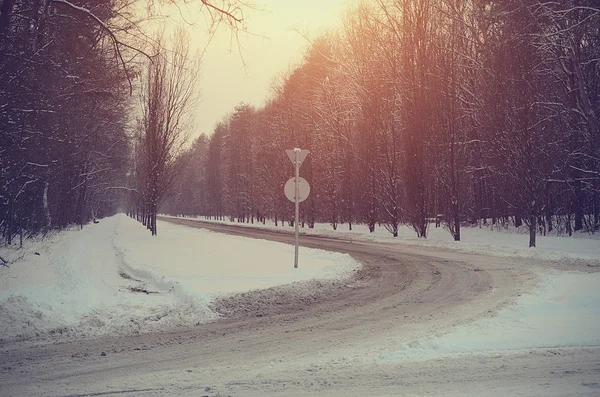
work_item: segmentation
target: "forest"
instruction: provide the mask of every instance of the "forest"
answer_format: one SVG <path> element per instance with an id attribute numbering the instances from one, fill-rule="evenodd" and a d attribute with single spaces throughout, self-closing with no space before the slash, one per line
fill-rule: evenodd
<path id="1" fill-rule="evenodd" d="M 174 159 L 184 143 L 186 115 L 194 101 L 190 80 L 196 77 L 197 65 L 182 31 L 168 33 L 153 28 L 151 23 L 162 18 L 160 6 L 178 6 L 177 0 L 152 1 L 118 0 L 1 0 L 0 9 L 0 244 L 23 244 L 23 239 L 76 225 L 82 226 L 90 221 L 125 211 L 130 195 L 141 196 L 146 216 L 143 221 L 155 235 L 155 213 L 174 176 Z M 227 25 L 233 32 L 242 28 L 243 10 L 237 2 L 229 2 L 221 8 L 209 0 L 200 0 L 194 7 L 215 25 Z"/>
<path id="2" fill-rule="evenodd" d="M 212 132 L 186 144 L 187 117 L 197 104 L 186 82 L 194 76 L 193 56 L 180 36 L 178 49 L 160 57 L 160 38 L 142 46 L 135 19 L 125 14 L 123 1 L 3 0 L 0 9 L 0 234 L 9 244 L 15 235 L 32 235 L 124 211 L 141 220 L 156 235 L 156 214 L 190 215 L 247 222 L 293 222 L 293 205 L 284 197 L 283 186 L 294 170 L 284 150 L 297 147 L 311 151 L 299 172 L 311 185 L 311 195 L 301 206 L 301 224 L 312 228 L 317 221 L 350 228 L 365 223 L 371 231 L 383 226 L 395 237 L 401 225 L 410 225 L 418 237 L 425 237 L 432 221 L 438 218 L 457 241 L 463 226 L 482 224 L 527 226 L 530 246 L 535 246 L 536 233 L 599 232 L 600 224 L 600 6 L 596 0 L 569 0 L 558 2 L 535 0 L 368 0 L 356 1 L 340 18 L 339 28 L 311 39 L 304 60 L 279 81 L 263 107 L 240 103 Z M 204 0 L 202 9 L 236 29 L 242 18 L 236 3 L 210 8 Z"/>
<path id="3" fill-rule="evenodd" d="M 114 213 L 118 194 L 117 186 L 124 186 L 130 146 L 126 128 L 129 105 L 128 69 L 124 72 L 115 58 L 120 48 L 111 38 L 108 29 L 118 29 L 113 1 L 97 1 L 94 10 L 98 18 L 106 22 L 106 30 L 89 21 L 89 16 L 69 3 L 61 1 L 34 1 L 2 0 L 0 11 L 0 233 L 9 243 L 17 232 L 20 239 L 55 228 L 62 228 Z"/>
<path id="4" fill-rule="evenodd" d="M 434 218 L 440 219 L 457 241 L 462 225 L 500 224 L 525 225 L 530 232 L 530 246 L 535 246 L 536 233 L 572 234 L 577 231 L 598 232 L 600 225 L 600 134 L 597 121 L 600 110 L 600 7 L 596 1 L 579 1 L 379 0 L 358 2 L 343 17 L 339 29 L 312 40 L 302 63 L 279 83 L 264 108 L 241 103 L 209 136 L 200 136 L 182 156 L 182 174 L 174 193 L 165 203 L 163 211 L 175 215 L 199 215 L 242 222 L 293 222 L 293 208 L 281 191 L 293 169 L 284 150 L 297 147 L 311 151 L 300 172 L 311 183 L 311 195 L 301 206 L 301 224 L 313 227 L 315 222 L 329 222 L 335 230 L 339 225 L 368 224 L 370 231 L 381 225 L 396 237 L 399 225 L 408 224 L 423 238 Z"/>

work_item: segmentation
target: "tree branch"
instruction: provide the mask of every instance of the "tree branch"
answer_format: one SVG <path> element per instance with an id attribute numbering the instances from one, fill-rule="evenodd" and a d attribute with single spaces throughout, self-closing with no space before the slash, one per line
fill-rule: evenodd
<path id="1" fill-rule="evenodd" d="M 216 6 L 213 4 L 208 0 L 201 0 L 202 4 L 206 6 L 206 7 L 214 10 L 232 20 L 236 23 L 240 23 L 243 22 L 243 17 L 238 17 L 233 14 L 236 10 L 239 10 L 239 7 L 234 7 L 232 11 Z"/>
<path id="2" fill-rule="evenodd" d="M 125 72 L 129 87 L 130 95 L 133 93 L 133 87 L 131 79 L 127 71 L 126 63 L 122 55 L 120 47 L 121 46 L 131 49 L 140 53 L 151 59 L 152 57 L 142 50 L 133 47 L 118 40 L 114 33 L 107 24 L 87 8 L 76 5 L 66 0 L 50 0 L 52 3 L 64 5 L 80 13 L 96 22 L 110 37 L 115 49 L 118 58 Z"/>

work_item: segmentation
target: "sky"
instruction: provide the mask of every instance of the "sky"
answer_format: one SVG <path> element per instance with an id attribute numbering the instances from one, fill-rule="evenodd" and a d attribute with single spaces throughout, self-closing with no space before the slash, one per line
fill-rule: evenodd
<path id="1" fill-rule="evenodd" d="M 254 0 L 255 5 L 262 10 L 246 10 L 245 17 L 249 34 L 240 34 L 241 55 L 238 51 L 236 42 L 231 43 L 231 33 L 223 26 L 210 44 L 202 58 L 200 78 L 198 82 L 200 97 L 195 114 L 195 127 L 192 133 L 192 139 L 202 133 L 212 134 L 215 125 L 234 109 L 240 102 L 261 106 L 272 91 L 273 82 L 287 73 L 292 66 L 300 61 L 308 45 L 307 39 L 302 36 L 314 37 L 323 31 L 337 26 L 340 22 L 343 11 L 350 5 L 350 0 Z M 191 44 L 200 49 L 205 48 L 208 36 L 203 21 L 199 15 L 194 15 L 194 9 L 190 7 L 186 20 L 190 21 L 196 18 L 197 25 L 190 28 Z M 188 10 L 182 12 L 187 15 Z"/>

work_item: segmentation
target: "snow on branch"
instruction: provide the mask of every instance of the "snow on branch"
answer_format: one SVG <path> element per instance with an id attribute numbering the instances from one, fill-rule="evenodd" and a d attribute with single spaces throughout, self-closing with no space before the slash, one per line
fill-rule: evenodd
<path id="1" fill-rule="evenodd" d="M 48 164 L 42 164 L 31 162 L 27 162 L 26 165 L 29 165 L 39 167 L 47 168 L 48 166 Z"/>
<path id="2" fill-rule="evenodd" d="M 67 0 L 50 0 L 50 3 L 61 4 L 74 10 L 93 20 L 108 34 L 112 41 L 118 58 L 125 71 L 125 74 L 129 85 L 130 95 L 133 93 L 133 86 L 126 67 L 126 63 L 122 55 L 120 47 L 121 46 L 128 48 L 143 54 L 150 59 L 152 57 L 144 52 L 144 51 L 126 44 L 118 40 L 114 33 L 108 25 L 91 11 L 85 7 L 79 6 Z"/>
<path id="3" fill-rule="evenodd" d="M 116 190 L 124 190 L 132 192 L 138 193 L 138 191 L 137 189 L 123 186 L 108 186 L 110 187 L 105 187 L 105 190 L 111 189 Z"/>
<path id="4" fill-rule="evenodd" d="M 582 169 L 582 168 L 571 165 L 570 168 L 583 173 L 592 174 L 600 176 L 600 172 L 592 170 Z"/>
<path id="5" fill-rule="evenodd" d="M 57 112 L 53 110 L 41 109 L 14 109 L 15 112 L 26 113 L 38 113 L 36 112 L 43 113 L 57 113 Z"/>

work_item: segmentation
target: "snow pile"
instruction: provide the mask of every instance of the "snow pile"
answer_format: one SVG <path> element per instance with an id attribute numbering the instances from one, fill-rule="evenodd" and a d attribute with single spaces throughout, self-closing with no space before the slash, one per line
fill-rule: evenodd
<path id="1" fill-rule="evenodd" d="M 600 346 L 600 273 L 580 273 L 554 272 L 543 277 L 537 288 L 530 294 L 519 297 L 512 306 L 503 309 L 494 316 L 476 321 L 471 324 L 457 327 L 448 334 L 421 340 L 409 341 L 397 341 L 398 347 L 395 351 L 383 353 L 381 357 L 385 360 L 424 360 L 438 358 L 453 354 L 470 353 L 481 353 L 542 348 L 550 348 Z"/>
<path id="2" fill-rule="evenodd" d="M 190 325 L 209 321 L 218 317 L 209 307 L 215 297 L 299 281 L 345 278 L 360 266 L 348 255 L 302 248 L 299 269 L 293 269 L 293 246 L 271 242 L 230 236 L 159 222 L 159 236 L 152 237 L 139 223 L 121 214 L 78 230 L 65 231 L 42 241 L 28 243 L 21 252 L 3 248 L 2 255 L 14 259 L 10 268 L 0 267 L 0 337 L 7 340 L 59 334 L 84 337 L 144 332 L 171 326 Z"/>
<path id="3" fill-rule="evenodd" d="M 470 253 L 484 253 L 496 256 L 521 257 L 545 260 L 571 260 L 600 261 L 600 233 L 593 235 L 586 233 L 576 233 L 573 237 L 559 236 L 546 236 L 538 235 L 536 243 L 537 247 L 532 249 L 528 248 L 529 236 L 525 229 L 481 227 L 461 227 L 461 241 L 455 242 L 449 232 L 444 227 L 436 228 L 432 226 L 428 229 L 428 239 L 417 238 L 413 229 L 405 225 L 399 227 L 398 237 L 394 238 L 384 227 L 378 226 L 372 234 L 366 225 L 358 224 L 352 226 L 353 230 L 349 231 L 347 225 L 340 224 L 335 231 L 330 224 L 318 223 L 313 230 L 306 227 L 300 229 L 302 234 L 311 235 L 320 235 L 348 239 L 384 242 L 396 242 L 407 245 L 431 247 Z M 206 220 L 200 216 L 201 221 L 229 224 L 250 227 L 256 227 L 293 233 L 294 228 L 287 225 L 274 226 L 273 222 L 269 221 L 264 225 L 260 223 L 250 224 L 225 221 Z"/>

